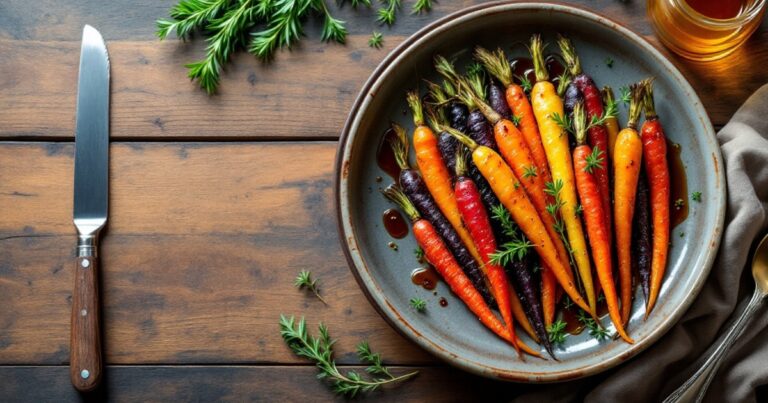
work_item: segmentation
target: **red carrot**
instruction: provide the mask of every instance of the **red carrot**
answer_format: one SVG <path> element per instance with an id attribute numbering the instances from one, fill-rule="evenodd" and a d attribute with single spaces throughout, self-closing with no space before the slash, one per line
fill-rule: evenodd
<path id="1" fill-rule="evenodd" d="M 457 154 L 456 163 L 456 181 L 454 192 L 462 218 L 474 241 L 477 246 L 483 260 L 481 268 L 489 282 L 491 291 L 501 314 L 510 332 L 514 334 L 513 325 L 513 320 L 510 303 L 510 287 L 502 267 L 491 262 L 490 255 L 496 252 L 497 245 L 487 212 L 483 204 L 478 190 L 473 181 L 466 176 L 467 156 L 463 145 Z"/>

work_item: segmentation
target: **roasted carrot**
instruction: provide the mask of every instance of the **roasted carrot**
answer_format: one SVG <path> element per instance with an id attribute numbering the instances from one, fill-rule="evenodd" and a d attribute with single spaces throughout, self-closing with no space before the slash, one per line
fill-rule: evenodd
<path id="1" fill-rule="evenodd" d="M 533 286 L 534 280 L 530 269 L 532 257 L 527 255 L 521 260 L 517 260 L 512 262 L 505 267 L 511 283 L 515 292 L 520 298 L 522 304 L 525 308 L 525 314 L 533 325 L 537 341 L 544 346 L 551 357 L 555 357 L 544 320 L 543 315 L 543 311 L 537 291 Z M 534 255 L 533 253 L 528 255 Z"/>
<path id="2" fill-rule="evenodd" d="M 422 216 L 430 222 L 443 239 L 468 277 L 489 305 L 493 307 L 495 302 L 489 290 L 485 277 L 480 268 L 480 263 L 475 260 L 461 241 L 454 229 L 441 212 L 425 185 L 421 176 L 416 170 L 411 168 L 408 161 L 409 150 L 407 137 L 404 128 L 393 122 L 392 127 L 396 135 L 392 137 L 390 143 L 396 162 L 400 168 L 399 184 L 401 188 L 415 206 Z"/>
<path id="3" fill-rule="evenodd" d="M 658 297 L 666 267 L 669 243 L 670 219 L 670 185 L 669 170 L 667 162 L 667 148 L 665 135 L 655 110 L 651 80 L 646 80 L 644 104 L 645 110 L 645 119 L 641 130 L 644 164 L 648 180 L 651 198 L 650 200 L 653 238 L 651 272 L 650 283 L 650 292 L 646 308 L 646 319 L 652 310 Z"/>
<path id="4" fill-rule="evenodd" d="M 503 319 L 512 334 L 513 321 L 510 303 L 510 287 L 502 267 L 491 262 L 490 255 L 496 252 L 497 245 L 487 212 L 483 204 L 477 188 L 472 180 L 466 176 L 467 156 L 463 146 L 457 154 L 456 163 L 456 182 L 454 188 L 455 195 L 462 219 L 476 244 L 483 260 L 482 269 L 489 282 L 491 290 Z"/>
<path id="5" fill-rule="evenodd" d="M 583 104 L 578 103 L 574 106 L 573 117 L 574 132 L 577 144 L 573 152 L 574 169 L 577 188 L 583 208 L 583 212 L 597 274 L 604 294 L 611 319 L 621 337 L 629 343 L 633 343 L 632 339 L 626 334 L 621 317 L 613 276 L 611 246 L 608 236 L 611 228 L 605 220 L 598 178 L 595 173 L 605 164 L 604 154 L 597 148 L 593 148 L 587 144 L 587 122 Z"/>
<path id="6" fill-rule="evenodd" d="M 637 130 L 637 126 L 643 102 L 643 85 L 632 85 L 632 97 L 629 109 L 629 117 L 626 128 L 619 133 L 616 140 L 614 152 L 614 211 L 616 238 L 616 246 L 619 270 L 619 279 L 621 294 L 621 317 L 622 323 L 627 324 L 631 307 L 632 281 L 632 255 L 631 251 L 632 235 L 632 227 L 637 186 L 642 162 L 642 143 Z"/>
<path id="7" fill-rule="evenodd" d="M 437 139 L 433 131 L 425 124 L 422 105 L 417 91 L 410 91 L 407 95 L 407 100 L 413 114 L 413 120 L 416 127 L 413 137 L 413 142 L 417 163 L 425 183 L 444 216 L 452 225 L 467 249 L 478 262 L 482 264 L 482 259 L 469 233 L 462 222 L 460 214 L 453 190 L 451 176 L 443 162 L 437 143 Z"/>
<path id="8" fill-rule="evenodd" d="M 612 115 L 610 116 L 606 116 L 605 122 L 605 126 L 608 133 L 608 152 L 610 155 L 614 155 L 614 150 L 616 141 L 619 131 L 619 124 L 616 115 Z M 604 106 L 606 109 L 611 108 L 616 108 L 616 102 L 614 98 L 613 92 L 610 86 L 604 86 L 601 91 Z"/>
<path id="9" fill-rule="evenodd" d="M 458 141 L 452 136 L 446 133 L 440 133 L 438 137 L 438 146 L 444 163 L 450 174 L 452 179 L 455 180 L 456 153 L 458 148 Z M 439 107 L 448 103 L 449 99 L 444 90 L 440 85 L 427 81 L 427 84 L 429 89 L 428 93 L 431 100 L 437 107 L 437 113 L 444 114 L 443 108 Z"/>
<path id="10" fill-rule="evenodd" d="M 451 128 L 444 129 L 455 137 L 472 151 L 472 159 L 489 183 L 501 202 L 509 211 L 513 219 L 533 245 L 535 249 L 547 265 L 552 268 L 553 272 L 564 289 L 575 303 L 589 312 L 587 304 L 578 292 L 573 281 L 569 278 L 567 269 L 560 260 L 556 248 L 535 208 L 525 193 L 510 167 L 506 164 L 501 156 L 490 148 L 479 145 L 466 135 Z"/>
<path id="11" fill-rule="evenodd" d="M 584 106 L 590 123 L 588 131 L 589 137 L 589 146 L 599 149 L 605 159 L 603 167 L 595 170 L 594 174 L 598 181 L 606 222 L 612 229 L 612 208 L 610 196 L 610 181 L 609 172 L 612 155 L 608 155 L 608 133 L 605 127 L 604 122 L 606 116 L 615 114 L 615 110 L 604 110 L 601 94 L 593 79 L 583 71 L 573 43 L 567 38 L 559 36 L 558 43 L 573 83 L 579 90 L 584 98 Z M 608 243 L 612 246 L 612 232 L 608 231 Z"/>
<path id="12" fill-rule="evenodd" d="M 414 236 L 418 244 L 422 249 L 426 258 L 435 268 L 451 289 L 481 321 L 487 327 L 503 339 L 509 342 L 520 352 L 520 347 L 513 328 L 507 327 L 496 317 L 464 273 L 435 229 L 427 220 L 423 219 L 406 195 L 397 187 L 391 186 L 383 191 L 386 197 L 397 204 L 411 220 Z"/>
<path id="13" fill-rule="evenodd" d="M 641 170 L 638 184 L 633 225 L 632 244 L 634 269 L 638 274 L 646 303 L 647 303 L 649 295 L 650 274 L 652 257 L 652 248 L 651 243 L 652 231 L 650 219 L 649 190 L 645 171 Z"/>
<path id="14" fill-rule="evenodd" d="M 586 295 L 589 305 L 588 312 L 594 317 L 596 312 L 596 299 L 586 242 L 581 222 L 577 214 L 577 199 L 572 162 L 568 140 L 563 128 L 557 123 L 557 119 L 565 117 L 562 100 L 558 95 L 554 86 L 549 80 L 549 74 L 545 68 L 541 38 L 535 34 L 531 40 L 530 49 L 537 81 L 531 92 L 532 107 L 538 124 L 543 144 L 552 174 L 553 183 L 562 183 L 561 196 L 563 203 L 561 210 L 562 217 L 567 231 L 567 237 Z"/>

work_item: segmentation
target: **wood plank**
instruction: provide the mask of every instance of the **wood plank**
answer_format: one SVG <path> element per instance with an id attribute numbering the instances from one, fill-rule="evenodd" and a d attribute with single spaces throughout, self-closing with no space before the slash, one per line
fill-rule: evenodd
<path id="1" fill-rule="evenodd" d="M 88 398 L 95 401 L 141 402 L 196 401 L 203 402 L 230 401 L 346 401 L 333 394 L 328 386 L 315 378 L 316 369 L 309 366 L 277 367 L 226 366 L 111 366 L 106 368 L 103 387 Z M 393 367 L 393 372 L 399 374 L 418 370 L 419 374 L 413 379 L 393 387 L 386 387 L 367 395 L 365 401 L 382 402 L 454 402 L 483 400 L 490 401 L 508 401 L 525 392 L 537 390 L 534 386 L 490 381 L 448 367 Z M 21 402 L 78 402 L 83 399 L 69 384 L 66 367 L 0 367 L 0 377 L 4 380 L 0 386 L 0 400 L 8 403 Z M 350 370 L 363 371 L 361 367 L 342 367 L 344 371 Z"/>
<path id="2" fill-rule="evenodd" d="M 155 138 L 192 139 L 211 137 L 222 139 L 314 138 L 333 139 L 338 136 L 351 104 L 365 80 L 385 55 L 406 37 L 428 22 L 471 3 L 441 2 L 429 16 L 416 17 L 403 15 L 391 30 L 386 29 L 385 49 L 375 50 L 367 47 L 372 11 L 355 12 L 345 6 L 341 15 L 348 20 L 351 34 L 346 46 L 319 43 L 316 24 L 310 24 L 307 39 L 292 52 L 281 52 L 273 64 L 264 65 L 248 54 L 239 53 L 228 66 L 218 96 L 208 97 L 186 78 L 184 63 L 200 57 L 204 44 L 199 40 L 187 45 L 175 40 L 159 42 L 152 35 L 154 19 L 163 16 L 167 7 L 152 2 L 146 7 L 137 4 L 111 3 L 92 20 L 88 9 L 75 3 L 46 1 L 30 8 L 23 8 L 28 2 L 15 1 L 0 12 L 0 95 L 0 137 L 15 139 L 72 138 L 79 43 L 79 26 L 85 22 L 101 25 L 109 42 L 112 65 L 112 134 L 115 139 Z M 768 21 L 741 51 L 719 62 L 698 64 L 671 57 L 701 96 L 714 124 L 723 125 L 751 93 L 768 80 L 768 70 L 761 68 L 768 60 Z M 642 4 L 610 0 L 590 1 L 568 1 L 585 5 L 621 22 L 658 45 L 647 22 Z M 66 16 L 51 22 L 42 30 L 39 25 L 46 14 Z M 126 26 L 118 24 L 117 19 L 126 15 Z M 47 13 L 36 12 L 38 7 L 47 9 Z"/>
<path id="3" fill-rule="evenodd" d="M 436 362 L 433 358 L 399 336 L 377 314 L 360 291 L 340 251 L 331 201 L 334 143 L 314 142 L 310 143 L 181 143 L 117 143 L 111 149 L 110 225 L 103 240 L 102 271 L 106 363 L 117 364 L 156 363 L 298 363 L 279 337 L 277 322 L 281 313 L 307 316 L 313 327 L 323 320 L 338 340 L 340 362 L 355 362 L 354 347 L 359 340 L 366 339 L 387 358 L 406 365 Z M 76 240 L 71 220 L 72 143 L 5 143 L 0 146 L 0 307 L 0 362 L 8 364 L 60 364 L 68 361 L 69 315 L 72 285 L 71 258 Z M 320 282 L 329 307 L 293 288 L 292 281 L 300 269 L 311 269 Z"/>

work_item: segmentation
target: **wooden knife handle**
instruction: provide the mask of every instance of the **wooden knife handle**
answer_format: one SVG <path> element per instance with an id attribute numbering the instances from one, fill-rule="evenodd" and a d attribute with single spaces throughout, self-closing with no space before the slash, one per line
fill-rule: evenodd
<path id="1" fill-rule="evenodd" d="M 98 265 L 98 259 L 94 257 L 77 257 L 75 267 L 75 280 L 72 303 L 70 349 L 70 374 L 72 383 L 77 390 L 84 392 L 90 391 L 97 387 L 102 377 L 102 362 L 99 318 Z"/>

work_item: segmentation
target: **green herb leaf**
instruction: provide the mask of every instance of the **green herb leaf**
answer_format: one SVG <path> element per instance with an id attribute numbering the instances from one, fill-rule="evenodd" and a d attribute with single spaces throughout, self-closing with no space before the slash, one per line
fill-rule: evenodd
<path id="1" fill-rule="evenodd" d="M 390 26 L 395 23 L 396 17 L 396 12 L 400 9 L 401 5 L 401 0 L 381 0 L 385 5 L 385 6 L 377 10 L 377 21 L 382 24 L 385 24 Z"/>
<path id="2" fill-rule="evenodd" d="M 691 198 L 693 201 L 700 202 L 702 201 L 702 193 L 698 191 L 696 191 L 692 193 Z"/>
<path id="3" fill-rule="evenodd" d="M 566 115 L 561 115 L 558 113 L 554 113 L 548 117 L 557 124 L 561 128 L 566 132 L 573 133 L 573 125 L 571 119 Z"/>
<path id="4" fill-rule="evenodd" d="M 512 115 L 511 120 L 511 121 L 515 126 L 519 126 L 521 121 L 521 120 L 520 116 L 514 115 Z"/>
<path id="5" fill-rule="evenodd" d="M 488 255 L 492 264 L 501 266 L 505 266 L 514 261 L 521 261 L 533 246 L 531 242 L 526 239 L 521 240 L 515 240 L 505 243 L 495 252 Z"/>
<path id="6" fill-rule="evenodd" d="M 528 178 L 535 177 L 537 176 L 537 172 L 536 167 L 537 166 L 532 165 L 524 167 L 524 171 L 522 177 L 526 179 Z"/>
<path id="7" fill-rule="evenodd" d="M 610 57 L 606 57 L 604 61 L 607 67 L 612 68 L 614 64 L 614 60 Z"/>
<path id="8" fill-rule="evenodd" d="M 526 75 L 523 75 L 519 76 L 515 76 L 518 80 L 520 83 L 521 88 L 523 88 L 524 92 L 529 93 L 532 89 L 532 84 L 531 82 Z"/>
<path id="9" fill-rule="evenodd" d="M 423 12 L 428 12 L 431 10 L 432 6 L 432 0 L 417 0 L 412 7 L 412 13 L 410 14 L 420 14 Z"/>
<path id="10" fill-rule="evenodd" d="M 294 280 L 294 285 L 299 289 L 305 288 L 309 290 L 322 302 L 327 306 L 327 303 L 321 296 L 319 292 L 317 284 L 317 280 L 313 279 L 310 271 L 306 270 L 302 270 Z"/>
<path id="11" fill-rule="evenodd" d="M 619 88 L 620 94 L 620 99 L 625 105 L 629 105 L 630 103 L 631 97 L 631 93 L 630 88 L 625 86 L 626 87 L 621 87 Z"/>
<path id="12" fill-rule="evenodd" d="M 417 260 L 420 261 L 424 259 L 424 252 L 422 248 L 420 247 L 418 247 L 414 249 L 414 253 L 416 257 Z"/>
<path id="13" fill-rule="evenodd" d="M 589 155 L 585 157 L 586 166 L 582 169 L 586 172 L 593 174 L 595 169 L 603 170 L 603 163 L 604 159 L 602 155 L 603 153 L 599 148 L 595 147 Z"/>
<path id="14" fill-rule="evenodd" d="M 547 330 L 549 337 L 550 342 L 556 345 L 560 345 L 564 343 L 566 336 L 565 327 L 566 329 L 566 324 L 563 320 L 559 319 L 558 320 L 550 324 Z"/>
<path id="15" fill-rule="evenodd" d="M 376 48 L 381 48 L 383 43 L 383 34 L 380 32 L 374 31 L 371 37 L 368 42 L 369 47 Z"/>
<path id="16" fill-rule="evenodd" d="M 414 297 L 409 300 L 409 303 L 412 308 L 418 312 L 424 312 L 426 309 L 426 301 L 420 298 Z"/>

